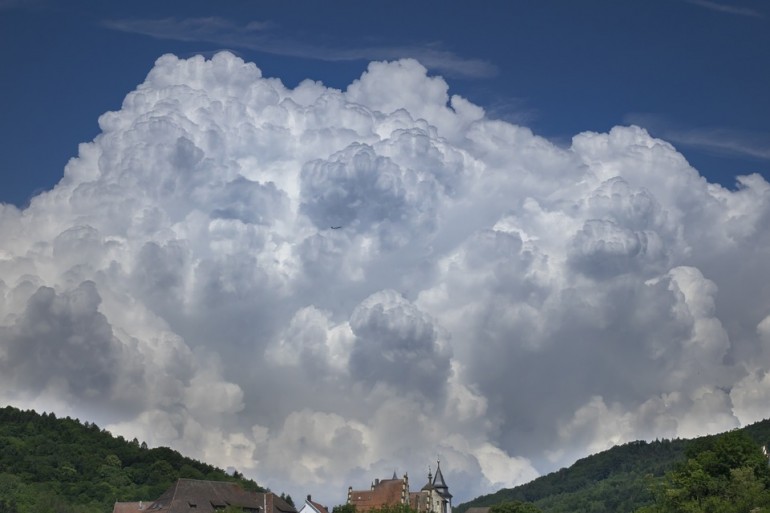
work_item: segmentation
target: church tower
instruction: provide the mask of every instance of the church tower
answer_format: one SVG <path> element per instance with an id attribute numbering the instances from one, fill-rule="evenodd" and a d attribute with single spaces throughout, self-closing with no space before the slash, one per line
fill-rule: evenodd
<path id="1" fill-rule="evenodd" d="M 440 506 L 438 513 L 451 513 L 452 507 L 451 502 L 452 496 L 445 481 L 440 468 L 440 461 L 437 461 L 437 466 L 436 473 L 433 479 L 433 487 L 434 491 L 439 498 Z"/>
<path id="2" fill-rule="evenodd" d="M 437 462 L 435 477 L 430 470 L 428 472 L 428 482 L 422 488 L 413 504 L 419 513 L 451 513 L 452 509 L 451 502 L 452 496 L 445 481 L 440 468 L 440 462 Z"/>
<path id="3" fill-rule="evenodd" d="M 441 498 L 441 513 L 452 513 L 452 495 L 449 491 L 449 488 L 444 480 L 444 474 L 441 473 L 441 461 L 436 461 L 436 474 L 433 478 L 433 488 Z"/>

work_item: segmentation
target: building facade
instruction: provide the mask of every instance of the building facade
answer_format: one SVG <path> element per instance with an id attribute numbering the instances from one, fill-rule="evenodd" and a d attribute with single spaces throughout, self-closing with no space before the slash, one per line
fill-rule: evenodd
<path id="1" fill-rule="evenodd" d="M 452 507 L 451 501 L 452 497 L 440 467 L 440 462 L 437 462 L 435 477 L 429 469 L 427 483 L 418 491 L 410 492 L 408 475 L 404 474 L 402 478 L 398 478 L 395 472 L 390 479 L 375 479 L 368 490 L 355 490 L 350 486 L 348 492 L 347 503 L 356 506 L 357 513 L 365 513 L 371 510 L 387 506 L 403 505 L 411 507 L 419 513 L 451 513 Z"/>

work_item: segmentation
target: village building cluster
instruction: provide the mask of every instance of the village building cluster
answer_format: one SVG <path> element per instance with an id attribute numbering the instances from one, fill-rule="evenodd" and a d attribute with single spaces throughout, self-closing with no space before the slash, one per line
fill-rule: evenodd
<path id="1" fill-rule="evenodd" d="M 437 462 L 435 477 L 429 469 L 427 483 L 418 491 L 410 491 L 408 474 L 404 474 L 402 478 L 398 478 L 395 471 L 391 479 L 376 479 L 371 485 L 369 490 L 355 490 L 350 486 L 348 490 L 347 503 L 356 506 L 357 513 L 363 513 L 387 505 L 406 505 L 420 513 L 451 513 L 451 495 L 440 468 L 440 462 Z"/>
<path id="2" fill-rule="evenodd" d="M 316 502 L 308 495 L 299 511 L 282 497 L 270 492 L 255 492 L 245 490 L 236 483 L 188 479 L 180 479 L 155 501 L 124 502 L 116 502 L 112 513 L 219 513 L 230 507 L 238 509 L 244 513 L 330 513 L 326 507 Z M 410 491 L 409 479 L 406 473 L 399 479 L 394 471 L 391 479 L 375 479 L 368 490 L 354 490 L 351 485 L 348 489 L 347 504 L 355 506 L 356 513 L 363 513 L 386 506 L 408 506 L 420 513 L 452 513 L 452 496 L 441 472 L 440 463 L 437 463 L 435 475 L 429 470 L 426 484 L 418 491 Z"/>

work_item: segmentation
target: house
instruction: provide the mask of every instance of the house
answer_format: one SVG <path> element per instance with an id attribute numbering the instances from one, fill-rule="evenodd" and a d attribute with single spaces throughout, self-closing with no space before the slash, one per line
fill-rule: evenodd
<path id="1" fill-rule="evenodd" d="M 435 476 L 431 476 L 431 471 L 428 472 L 428 481 L 419 492 L 410 493 L 410 506 L 414 509 L 421 513 L 451 513 L 452 509 L 451 500 L 453 496 L 450 492 L 441 471 L 440 462 L 437 462 L 437 466 Z"/>
<path id="2" fill-rule="evenodd" d="M 144 511 L 152 502 L 140 501 L 138 502 L 116 502 L 114 506 L 113 513 L 139 513 Z"/>
<path id="3" fill-rule="evenodd" d="M 369 490 L 354 490 L 349 486 L 347 503 L 355 505 L 357 512 L 362 513 L 385 506 L 406 505 L 421 513 L 451 513 L 451 495 L 440 468 L 440 462 L 437 462 L 435 477 L 429 469 L 427 483 L 417 492 L 410 492 L 408 475 L 398 478 L 395 471 L 391 479 L 376 479 L 371 485 Z"/>
<path id="4" fill-rule="evenodd" d="M 181 478 L 173 485 L 154 501 L 130 502 L 116 502 L 113 509 L 113 513 L 214 513 L 222 511 L 229 506 L 235 507 L 246 513 L 297 513 L 296 509 L 280 497 L 270 492 L 263 493 L 244 490 L 238 483 L 189 479 Z"/>
<path id="5" fill-rule="evenodd" d="M 312 501 L 311 495 L 307 495 L 304 505 L 300 508 L 299 513 L 329 513 L 327 508 L 319 503 Z"/>
<path id="6" fill-rule="evenodd" d="M 409 488 L 408 475 L 404 474 L 403 478 L 399 479 L 394 471 L 392 479 L 376 479 L 371 485 L 369 490 L 354 490 L 350 486 L 348 492 L 347 503 L 355 505 L 357 513 L 364 513 L 370 510 L 387 505 L 409 504 Z"/>

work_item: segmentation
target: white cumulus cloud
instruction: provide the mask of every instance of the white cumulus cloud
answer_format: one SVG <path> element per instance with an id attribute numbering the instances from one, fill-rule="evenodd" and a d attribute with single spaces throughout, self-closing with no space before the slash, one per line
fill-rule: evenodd
<path id="1" fill-rule="evenodd" d="M 688 436 L 726 429 L 762 418 L 770 389 L 770 289 L 766 288 L 770 250 L 770 185 L 758 175 L 739 177 L 736 191 L 707 183 L 672 145 L 635 126 L 576 135 L 564 149 L 522 127 L 489 118 L 482 108 L 450 92 L 450 85 L 414 60 L 374 62 L 344 91 L 308 79 L 292 89 L 228 52 L 210 58 L 163 56 L 117 110 L 100 117 L 101 134 L 81 146 L 57 186 L 36 196 L 25 210 L 0 204 L 0 402 L 82 417 L 123 435 L 170 446 L 223 467 L 232 466 L 272 488 L 299 496 L 309 493 L 331 506 L 344 502 L 347 486 L 365 487 L 372 479 L 406 471 L 420 487 L 426 467 L 438 457 L 456 502 L 534 478 L 609 445 L 641 438 Z"/>

